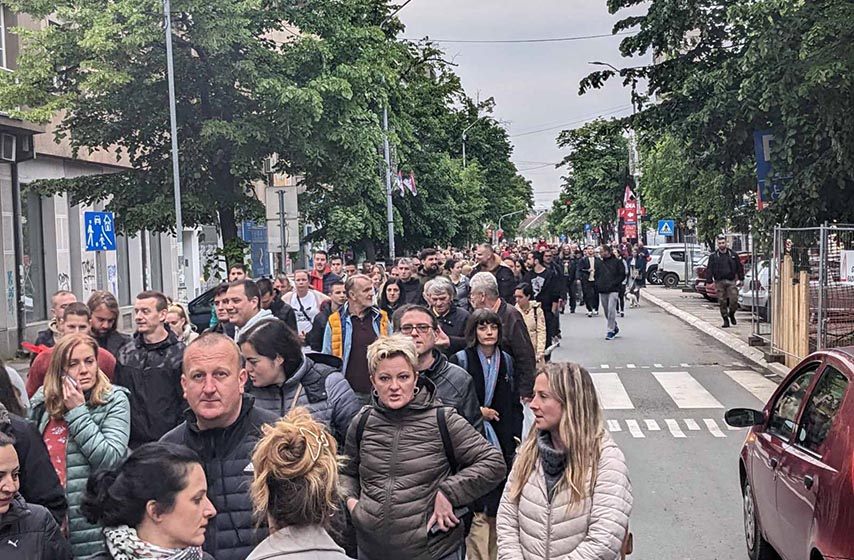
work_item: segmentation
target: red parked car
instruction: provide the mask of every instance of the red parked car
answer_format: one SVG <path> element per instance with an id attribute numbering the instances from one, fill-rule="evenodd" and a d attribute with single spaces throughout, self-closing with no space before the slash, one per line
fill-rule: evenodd
<path id="1" fill-rule="evenodd" d="M 704 257 L 694 268 L 694 276 L 693 287 L 695 291 L 710 301 L 717 301 L 716 288 L 715 283 L 706 283 L 705 278 L 705 274 L 708 262 L 708 257 Z M 738 255 L 746 272 L 750 265 L 750 260 L 751 254 L 748 252 L 739 252 Z"/>
<path id="2" fill-rule="evenodd" d="M 752 560 L 776 559 L 775 552 L 784 560 L 854 559 L 854 439 L 850 430 L 854 423 L 854 397 L 847 392 L 854 378 L 854 347 L 814 352 L 796 366 L 777 389 L 763 411 L 732 409 L 726 413 L 726 423 L 738 427 L 752 427 L 740 454 L 739 469 L 743 498 L 744 525 L 749 556 Z"/>

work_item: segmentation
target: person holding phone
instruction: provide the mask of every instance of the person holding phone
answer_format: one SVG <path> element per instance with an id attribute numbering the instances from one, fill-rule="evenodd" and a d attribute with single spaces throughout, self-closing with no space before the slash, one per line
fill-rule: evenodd
<path id="1" fill-rule="evenodd" d="M 127 454 L 130 431 L 130 408 L 127 389 L 112 385 L 97 363 L 98 344 L 87 334 L 64 335 L 53 351 L 44 384 L 33 397 L 30 418 L 38 428 L 47 447 L 51 462 L 64 488 L 69 507 L 66 526 L 74 557 L 83 557 L 93 555 L 105 549 L 101 527 L 88 523 L 79 508 L 90 472 L 115 467 Z"/>
<path id="2" fill-rule="evenodd" d="M 417 560 L 448 560 L 461 558 L 464 541 L 464 528 L 461 522 L 467 506 L 489 492 L 504 478 L 507 471 L 500 451 L 488 443 L 472 425 L 452 408 L 443 406 L 436 398 L 436 388 L 432 381 L 417 373 L 418 361 L 416 346 L 411 338 L 402 334 L 381 337 L 367 348 L 367 358 L 373 390 L 372 403 L 353 419 L 346 437 L 345 453 L 349 458 L 342 470 L 343 491 L 355 530 L 360 560 L 387 559 L 391 550 L 395 557 Z"/>

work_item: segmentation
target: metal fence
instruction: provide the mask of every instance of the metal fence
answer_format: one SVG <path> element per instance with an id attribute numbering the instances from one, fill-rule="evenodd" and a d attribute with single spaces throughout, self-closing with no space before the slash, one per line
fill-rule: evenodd
<path id="1" fill-rule="evenodd" d="M 811 352 L 820 349 L 854 345 L 854 226 L 826 225 L 812 228 L 775 228 L 773 258 L 770 264 L 771 308 L 771 341 L 772 351 L 786 356 L 786 363 L 792 365 Z"/>

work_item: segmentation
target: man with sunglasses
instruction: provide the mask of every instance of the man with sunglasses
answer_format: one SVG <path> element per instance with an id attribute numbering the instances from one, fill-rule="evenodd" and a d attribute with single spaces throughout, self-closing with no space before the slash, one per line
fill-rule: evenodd
<path id="1" fill-rule="evenodd" d="M 443 353 L 436 349 L 438 319 L 428 308 L 407 303 L 395 312 L 393 318 L 394 330 L 412 338 L 416 346 L 419 361 L 418 366 L 419 374 L 431 380 L 436 385 L 436 395 L 444 405 L 455 408 L 458 413 L 465 418 L 480 432 L 483 428 L 483 420 L 472 377 L 462 368 L 449 362 Z"/>

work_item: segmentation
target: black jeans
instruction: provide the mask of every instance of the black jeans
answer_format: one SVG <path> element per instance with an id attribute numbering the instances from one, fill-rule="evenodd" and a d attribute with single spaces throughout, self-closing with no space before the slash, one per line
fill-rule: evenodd
<path id="1" fill-rule="evenodd" d="M 582 281 L 582 288 L 585 304 L 588 312 L 598 311 L 599 305 L 599 295 L 594 282 Z"/>

